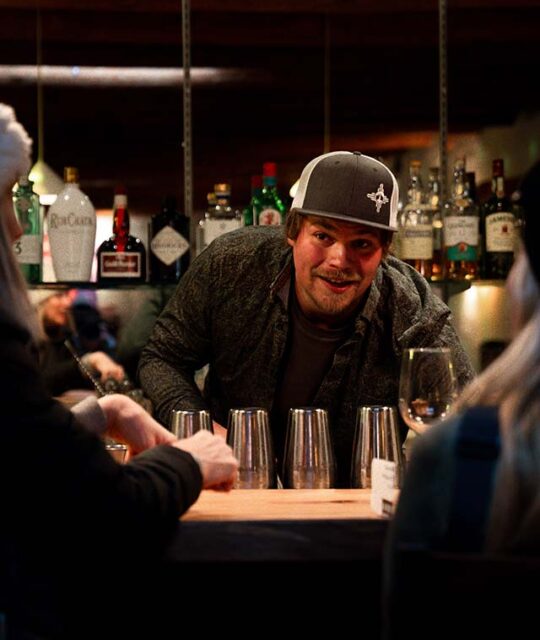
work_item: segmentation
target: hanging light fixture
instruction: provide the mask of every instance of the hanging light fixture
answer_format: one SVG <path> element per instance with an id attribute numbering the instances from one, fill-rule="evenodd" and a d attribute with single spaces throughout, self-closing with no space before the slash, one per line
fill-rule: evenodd
<path id="1" fill-rule="evenodd" d="M 58 193 L 63 189 L 64 185 L 63 181 L 54 170 L 49 167 L 44 160 L 44 129 L 43 106 L 43 86 L 41 74 L 42 64 L 42 41 L 41 18 L 40 8 L 37 9 L 36 29 L 37 69 L 37 101 L 38 133 L 38 156 L 36 161 L 29 174 L 29 178 L 33 183 L 33 189 L 39 196 L 41 205 L 51 205 L 56 199 Z"/>

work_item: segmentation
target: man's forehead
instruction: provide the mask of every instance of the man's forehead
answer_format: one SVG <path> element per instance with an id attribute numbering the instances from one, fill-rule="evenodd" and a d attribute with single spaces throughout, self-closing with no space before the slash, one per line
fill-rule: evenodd
<path id="1" fill-rule="evenodd" d="M 369 234 L 380 238 L 381 232 L 378 228 L 367 225 L 340 220 L 322 216 L 317 216 L 307 215 L 303 217 L 312 224 L 323 227 L 328 230 L 339 230 L 341 229 L 358 233 L 360 235 L 365 235 Z"/>

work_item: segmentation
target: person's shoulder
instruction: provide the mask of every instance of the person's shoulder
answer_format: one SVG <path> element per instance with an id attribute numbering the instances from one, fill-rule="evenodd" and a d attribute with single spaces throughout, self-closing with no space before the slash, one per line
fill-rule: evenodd
<path id="1" fill-rule="evenodd" d="M 282 226 L 258 226 L 254 227 L 244 227 L 222 235 L 215 239 L 199 257 L 215 273 L 215 269 L 247 274 L 261 269 L 271 281 L 285 263 L 291 250 L 286 241 L 284 229 Z"/>
<path id="2" fill-rule="evenodd" d="M 407 321 L 412 321 L 426 315 L 432 317 L 450 314 L 449 310 L 446 304 L 434 294 L 427 280 L 411 266 L 392 256 L 387 256 L 382 264 L 383 286 L 393 308 L 399 308 L 401 314 L 407 317 Z"/>
<path id="3" fill-rule="evenodd" d="M 415 438 L 413 449 L 413 453 L 417 456 L 449 456 L 453 454 L 457 437 L 463 418 L 462 414 L 457 414 L 432 427 L 419 437 Z"/>

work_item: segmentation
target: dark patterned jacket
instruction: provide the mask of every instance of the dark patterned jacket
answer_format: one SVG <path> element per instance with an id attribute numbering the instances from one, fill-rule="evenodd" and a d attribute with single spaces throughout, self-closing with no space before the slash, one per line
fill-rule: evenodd
<path id="1" fill-rule="evenodd" d="M 288 294 L 293 275 L 292 250 L 286 243 L 282 227 L 249 227 L 219 237 L 193 262 L 156 324 L 152 336 L 141 357 L 139 373 L 143 388 L 154 403 L 158 419 L 168 426 L 171 409 L 210 409 L 214 420 L 226 427 L 229 408 L 259 406 L 271 410 L 286 342 L 289 321 Z M 409 266 L 391 256 L 381 263 L 363 306 L 356 319 L 354 332 L 336 352 L 333 363 L 314 400 L 314 406 L 328 409 L 341 487 L 348 484 L 357 406 L 365 404 L 397 404 L 401 355 L 403 348 L 448 346 L 453 350 L 459 383 L 463 385 L 473 378 L 472 367 L 450 322 L 450 310 L 431 291 L 425 279 Z M 194 372 L 208 363 L 209 369 L 202 396 L 194 381 Z"/>

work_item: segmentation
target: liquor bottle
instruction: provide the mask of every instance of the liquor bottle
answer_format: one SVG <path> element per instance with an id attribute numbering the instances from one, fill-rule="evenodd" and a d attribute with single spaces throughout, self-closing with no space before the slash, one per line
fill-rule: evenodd
<path id="1" fill-rule="evenodd" d="M 431 280 L 436 281 L 444 279 L 443 239 L 443 225 L 441 204 L 441 193 L 439 171 L 439 167 L 431 167 L 429 171 L 429 179 L 427 199 L 427 205 L 432 213 L 433 235 L 433 259 Z"/>
<path id="2" fill-rule="evenodd" d="M 97 251 L 98 273 L 98 281 L 103 284 L 142 283 L 146 281 L 146 251 L 144 245 L 140 239 L 130 235 L 130 225 L 126 190 L 122 185 L 115 188 L 113 207 L 113 235 L 101 244 Z"/>
<path id="3" fill-rule="evenodd" d="M 224 183 L 214 184 L 215 205 L 212 205 L 209 199 L 209 205 L 204 218 L 200 223 L 200 251 L 204 250 L 214 239 L 221 235 L 239 228 L 242 226 L 242 215 L 240 211 L 232 208 L 230 204 L 231 189 L 230 184 Z"/>
<path id="4" fill-rule="evenodd" d="M 88 197 L 79 188 L 78 170 L 74 167 L 65 167 L 64 173 L 65 186 L 49 209 L 47 218 L 50 249 L 56 280 L 70 282 L 81 282 L 90 281 L 94 251 L 96 228 L 96 216 L 94 208 Z"/>
<path id="5" fill-rule="evenodd" d="M 455 161 L 451 200 L 445 205 L 445 213 L 443 222 L 446 275 L 449 280 L 469 280 L 475 278 L 478 274 L 479 209 L 470 197 L 467 189 L 465 173 L 465 158 Z"/>
<path id="6" fill-rule="evenodd" d="M 251 198 L 249 204 L 243 209 L 243 222 L 244 226 L 250 226 L 254 224 L 254 212 L 260 209 L 259 201 L 262 189 L 262 177 L 259 175 L 255 175 L 251 177 Z"/>
<path id="7" fill-rule="evenodd" d="M 421 177 L 421 161 L 411 161 L 410 166 L 410 173 L 409 186 L 407 194 L 407 202 L 399 216 L 400 257 L 403 261 L 412 266 L 426 278 L 430 278 L 432 273 L 433 253 L 433 233 L 432 210 L 423 203 L 425 199 Z"/>
<path id="8" fill-rule="evenodd" d="M 186 215 L 177 210 L 176 199 L 172 196 L 166 196 L 163 201 L 161 211 L 152 216 L 150 223 L 150 281 L 156 283 L 177 283 L 189 266 L 190 258 L 190 220 Z"/>
<path id="9" fill-rule="evenodd" d="M 515 219 L 510 199 L 505 195 L 504 176 L 504 164 L 502 159 L 494 159 L 492 167 L 492 194 L 482 208 L 482 223 L 483 253 L 482 257 L 483 277 L 490 279 L 502 279 L 506 278 L 514 260 L 515 230 Z"/>
<path id="10" fill-rule="evenodd" d="M 259 202 L 254 206 L 254 217 L 253 221 L 254 225 L 277 225 L 284 224 L 285 220 L 286 207 L 282 201 L 277 190 L 276 163 L 270 162 L 263 163 L 263 187 L 259 198 Z"/>
<path id="11" fill-rule="evenodd" d="M 23 234 L 14 244 L 14 249 L 19 266 L 27 282 L 33 284 L 40 283 L 42 279 L 42 233 L 39 197 L 32 189 L 33 183 L 26 174 L 19 178 L 17 188 L 13 195 L 13 203 L 16 215 L 21 226 Z"/>

